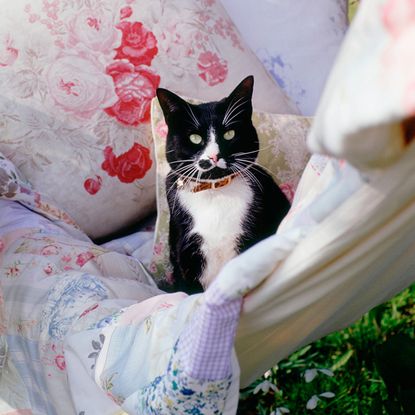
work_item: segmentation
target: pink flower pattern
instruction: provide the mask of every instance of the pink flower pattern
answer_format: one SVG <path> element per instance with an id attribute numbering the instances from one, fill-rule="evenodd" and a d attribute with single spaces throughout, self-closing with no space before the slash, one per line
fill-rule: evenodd
<path id="1" fill-rule="evenodd" d="M 133 11 L 131 7 L 130 6 L 126 6 L 120 10 L 120 19 L 122 20 L 131 17 L 131 16 L 133 13 Z"/>
<path id="2" fill-rule="evenodd" d="M 154 245 L 154 254 L 159 255 L 161 255 L 163 251 L 164 247 L 164 246 L 163 242 L 160 242 Z"/>
<path id="3" fill-rule="evenodd" d="M 161 120 L 161 121 L 157 123 L 156 130 L 157 134 L 162 138 L 165 139 L 167 138 L 168 130 L 167 124 L 166 124 L 164 120 Z"/>
<path id="4" fill-rule="evenodd" d="M 281 190 L 285 195 L 290 202 L 291 204 L 293 200 L 295 193 L 295 185 L 294 187 L 292 183 L 283 183 L 280 187 Z"/>
<path id="5" fill-rule="evenodd" d="M 48 276 L 52 275 L 53 271 L 54 273 L 53 265 L 51 264 L 46 265 L 43 269 L 44 273 Z"/>
<path id="6" fill-rule="evenodd" d="M 8 35 L 1 41 L 0 42 L 0 68 L 10 66 L 14 64 L 18 57 L 19 53 L 18 48 L 17 50 L 14 46 L 13 48 L 13 42 L 12 38 Z"/>
<path id="7" fill-rule="evenodd" d="M 59 58 L 48 68 L 46 76 L 50 94 L 56 104 L 65 111 L 73 114 L 81 118 L 89 118 L 95 114 L 98 110 L 103 109 L 112 105 L 117 101 L 117 97 L 114 91 L 114 86 L 111 77 L 104 73 L 104 68 L 97 62 L 83 54 L 78 55 L 66 55 Z"/>
<path id="8" fill-rule="evenodd" d="M 45 245 L 47 246 L 43 247 L 41 251 L 41 255 L 46 256 L 58 255 L 60 251 L 58 246 L 54 245 Z"/>
<path id="9" fill-rule="evenodd" d="M 150 119 L 150 106 L 152 98 L 155 96 L 155 91 L 160 82 L 160 77 L 149 67 L 144 65 L 140 66 L 135 66 L 129 62 L 119 61 L 110 65 L 107 69 L 107 74 L 112 77 L 115 87 L 115 92 L 119 100 L 111 106 L 105 109 L 106 113 L 114 117 L 120 122 L 126 125 L 137 126 L 143 122 L 147 123 Z"/>
<path id="10" fill-rule="evenodd" d="M 217 54 L 207 51 L 200 54 L 197 66 L 199 71 L 199 75 L 209 86 L 213 86 L 218 84 L 222 82 L 226 79 L 228 72 L 227 62 L 225 60 L 221 60 Z"/>
<path id="11" fill-rule="evenodd" d="M 94 258 L 95 256 L 92 252 L 88 251 L 87 252 L 81 253 L 77 256 L 76 263 L 77 265 L 81 267 L 85 265 L 88 261 Z"/>
<path id="12" fill-rule="evenodd" d="M 42 38 L 50 49 L 43 51 L 33 49 L 31 58 L 27 59 L 28 50 L 21 49 L 18 40 L 9 35 L 0 41 L 0 68 L 20 65 L 25 76 L 21 81 L 24 99 L 35 97 L 53 115 L 57 112 L 66 121 L 74 121 L 75 128 L 89 130 L 85 136 L 95 140 L 84 154 L 79 151 L 79 158 L 86 175 L 77 178 L 85 196 L 96 195 L 112 181 L 104 181 L 97 171 L 97 164 L 85 160 L 94 160 L 92 148 L 101 151 L 109 145 L 114 148 L 113 138 L 101 131 L 112 121 L 119 123 L 120 130 L 124 127 L 142 127 L 150 122 L 150 104 L 161 81 L 157 68 L 163 68 L 162 59 L 166 57 L 182 74 L 187 72 L 198 84 L 213 87 L 224 82 L 228 77 L 228 63 L 221 54 L 221 40 L 229 41 L 233 47 L 243 50 L 236 29 L 228 18 L 219 11 L 216 0 L 205 0 L 191 5 L 185 14 L 185 20 L 171 18 L 176 6 L 170 5 L 158 19 L 164 19 L 161 25 L 156 24 L 156 17 L 144 12 L 137 0 L 125 0 L 117 7 L 114 1 L 104 0 L 93 5 L 89 2 L 70 2 L 62 0 L 37 0 L 32 2 L 26 1 L 23 11 L 26 18 L 25 24 L 42 34 Z M 143 142 L 142 128 L 135 138 L 125 136 L 123 144 L 134 145 L 135 141 Z M 34 66 L 42 67 L 42 71 L 37 73 L 27 66 L 30 59 Z M 160 133 L 167 135 L 167 127 L 160 124 Z M 91 129 L 99 123 L 99 134 Z"/>
<path id="13" fill-rule="evenodd" d="M 110 14 L 103 11 L 91 9 L 86 9 L 79 12 L 72 20 L 69 24 L 69 32 L 68 45 L 71 47 L 81 44 L 95 52 L 98 51 L 105 54 L 110 52 L 114 49 L 119 38 L 119 32 L 114 26 L 112 18 Z"/>
<path id="14" fill-rule="evenodd" d="M 41 360 L 44 366 L 54 369 L 58 369 L 58 371 L 62 372 L 66 370 L 66 364 L 62 346 L 60 344 L 59 346 L 53 343 L 49 343 L 42 346 L 41 351 L 41 356 L 42 354 Z"/>
<path id="15" fill-rule="evenodd" d="M 134 22 L 134 23 L 123 21 L 116 26 L 122 31 L 122 38 L 121 45 L 116 50 L 117 53 L 115 57 L 117 59 L 127 59 L 132 64 L 136 66 L 139 65 L 151 65 L 152 60 L 158 52 L 157 41 L 153 33 L 145 28 L 141 22 Z"/>

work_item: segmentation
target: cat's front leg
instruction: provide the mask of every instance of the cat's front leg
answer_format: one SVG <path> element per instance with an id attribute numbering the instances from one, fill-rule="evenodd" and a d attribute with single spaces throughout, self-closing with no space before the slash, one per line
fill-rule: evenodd
<path id="1" fill-rule="evenodd" d="M 174 291 L 183 291 L 189 294 L 202 292 L 203 288 L 199 281 L 206 261 L 200 249 L 202 241 L 200 236 L 196 233 L 191 235 L 187 232 L 183 232 L 183 226 L 179 225 L 172 219 L 170 225 L 169 241 L 170 247 L 170 260 L 173 267 L 173 287 Z"/>

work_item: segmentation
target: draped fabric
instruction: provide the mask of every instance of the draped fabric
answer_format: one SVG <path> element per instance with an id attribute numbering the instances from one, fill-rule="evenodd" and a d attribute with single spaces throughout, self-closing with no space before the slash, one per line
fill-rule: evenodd
<path id="1" fill-rule="evenodd" d="M 309 140 L 310 147 L 330 157 L 313 156 L 304 172 L 291 210 L 275 235 L 263 241 L 226 264 L 215 281 L 215 289 L 231 300 L 241 296 L 245 297 L 231 364 L 232 376 L 210 387 L 181 380 L 201 399 L 198 410 L 217 411 L 219 401 L 223 414 L 236 413 L 239 381 L 245 385 L 300 346 L 351 323 L 372 307 L 386 300 L 415 281 L 415 171 L 412 120 L 415 109 L 412 96 L 411 59 L 415 59 L 415 15 L 412 1 L 365 0 L 347 38 L 323 96 Z M 190 297 L 174 294 L 165 298 L 148 278 L 137 262 L 94 245 L 75 228 L 70 219 L 20 182 L 10 171 L 10 165 L 0 158 L 7 180 L 2 188 L 0 223 L 3 299 L 0 353 L 8 357 L 0 361 L 6 369 L 0 374 L 1 410 L 6 413 L 19 409 L 26 414 L 73 413 L 73 407 L 78 415 L 142 413 L 143 397 L 154 396 L 159 405 L 170 405 L 166 401 L 175 384 L 173 377 L 182 373 L 175 359 L 176 344 L 192 317 L 209 297 L 208 292 Z M 30 222 L 35 214 L 39 223 Z"/>

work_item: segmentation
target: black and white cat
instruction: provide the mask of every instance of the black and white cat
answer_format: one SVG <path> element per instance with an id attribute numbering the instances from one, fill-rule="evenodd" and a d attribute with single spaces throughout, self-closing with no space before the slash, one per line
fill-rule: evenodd
<path id="1" fill-rule="evenodd" d="M 192 293 L 201 291 L 209 285 L 226 262 L 259 241 L 273 234 L 290 207 L 289 202 L 269 174 L 255 162 L 259 151 L 258 136 L 251 120 L 252 108 L 253 77 L 249 76 L 241 82 L 229 96 L 218 102 L 211 102 L 198 105 L 192 105 L 168 90 L 159 88 L 157 94 L 168 128 L 166 147 L 166 156 L 171 168 L 166 180 L 166 188 L 170 214 L 170 259 L 173 266 L 174 288 Z"/>

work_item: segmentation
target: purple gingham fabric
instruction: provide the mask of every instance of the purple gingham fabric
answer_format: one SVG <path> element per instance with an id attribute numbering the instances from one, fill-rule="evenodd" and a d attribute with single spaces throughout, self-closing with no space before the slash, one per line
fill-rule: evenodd
<path id="1" fill-rule="evenodd" d="M 231 373 L 231 364 L 232 350 L 242 304 L 242 298 L 238 298 L 230 300 L 219 290 L 215 284 L 212 284 L 205 293 L 203 302 L 182 334 L 178 345 L 180 360 L 185 373 L 194 379 L 214 381 L 227 378 Z"/>

